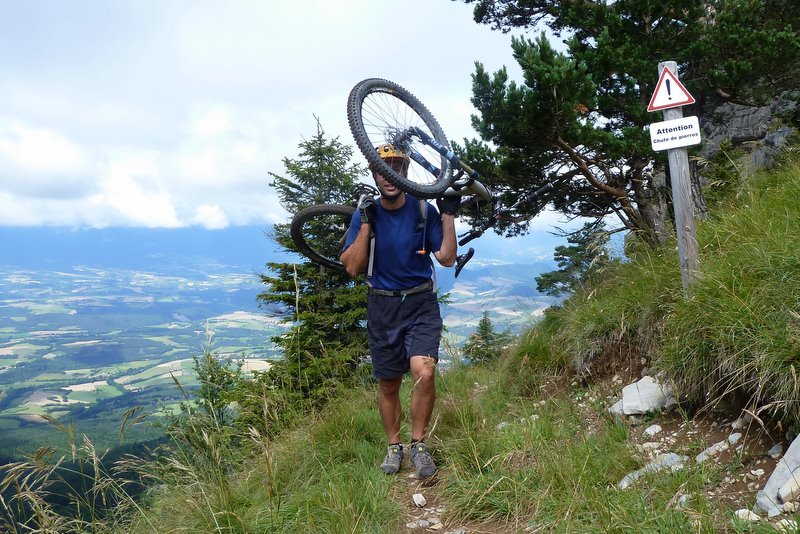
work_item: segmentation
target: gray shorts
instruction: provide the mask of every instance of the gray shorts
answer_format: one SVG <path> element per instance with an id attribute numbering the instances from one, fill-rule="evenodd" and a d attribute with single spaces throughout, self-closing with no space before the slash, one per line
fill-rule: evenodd
<path id="1" fill-rule="evenodd" d="M 368 338 L 374 377 L 381 379 L 392 379 L 403 375 L 410 370 L 410 356 L 426 355 L 438 361 L 439 344 L 441 339 L 442 321 L 436 292 L 426 291 L 401 297 L 369 294 L 368 298 L 367 315 Z"/>

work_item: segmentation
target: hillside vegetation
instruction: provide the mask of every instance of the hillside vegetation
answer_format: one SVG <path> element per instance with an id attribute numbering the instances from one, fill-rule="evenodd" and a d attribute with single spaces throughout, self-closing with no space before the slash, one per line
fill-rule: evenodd
<path id="1" fill-rule="evenodd" d="M 722 478 L 733 465 L 693 465 L 621 491 L 615 485 L 643 462 L 631 451 L 632 426 L 607 412 L 615 392 L 612 377 L 634 380 L 646 372 L 672 384 L 679 396 L 678 422 L 714 412 L 736 418 L 744 408 L 759 419 L 763 433 L 799 428 L 797 364 L 800 360 L 800 164 L 793 160 L 771 172 L 729 180 L 709 219 L 699 223 L 700 272 L 687 298 L 683 292 L 674 245 L 655 250 L 630 244 L 626 261 L 609 263 L 591 285 L 549 311 L 506 350 L 478 366 L 459 365 L 438 377 L 438 398 L 429 442 L 441 471 L 425 484 L 406 476 L 386 477 L 377 467 L 386 449 L 375 403 L 376 385 L 361 374 L 357 385 L 339 389 L 322 407 L 309 407 L 300 418 L 276 417 L 282 408 L 266 389 L 230 387 L 238 411 L 185 406 L 187 416 L 172 429 L 173 446 L 146 459 L 128 458 L 119 468 L 127 478 L 143 477 L 150 487 L 142 504 L 127 498 L 128 486 L 105 476 L 110 471 L 88 441 L 76 445 L 96 486 L 92 505 L 116 503 L 105 517 L 83 511 L 78 520 L 60 513 L 40 497 L 56 477 L 41 457 L 14 468 L 5 483 L 17 489 L 17 500 L 0 503 L 7 530 L 29 532 L 12 518 L 22 502 L 28 506 L 29 526 L 38 532 L 74 532 L 389 533 L 411 531 L 410 522 L 421 515 L 411 504 L 411 493 L 423 493 L 441 522 L 440 532 L 720 532 L 773 532 L 766 523 L 741 524 L 731 519 L 731 507 L 752 505 L 753 493 L 724 501 L 713 499 L 703 490 Z M 692 495 L 688 507 L 673 506 L 676 495 Z M 412 390 L 406 383 L 402 394 L 406 405 Z"/>

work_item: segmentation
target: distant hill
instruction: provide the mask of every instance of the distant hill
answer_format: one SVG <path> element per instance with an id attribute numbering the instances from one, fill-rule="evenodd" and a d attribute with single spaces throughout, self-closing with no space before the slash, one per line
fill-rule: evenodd
<path id="1" fill-rule="evenodd" d="M 166 269 L 177 264 L 184 268 L 191 265 L 193 259 L 213 260 L 219 264 L 257 271 L 263 270 L 265 263 L 275 261 L 302 261 L 301 257 L 286 252 L 267 237 L 268 228 L 253 226 L 232 227 L 221 230 L 208 230 L 195 227 L 175 229 L 121 228 L 89 229 L 76 229 L 57 227 L 0 227 L 0 240 L 3 250 L 0 260 L 0 266 L 30 269 L 65 269 L 78 265 L 103 268 L 150 269 L 159 266 Z M 527 264 L 543 261 L 551 261 L 553 248 L 565 240 L 541 230 L 531 234 L 508 239 L 489 233 L 469 244 L 477 250 L 461 277 L 470 277 L 469 272 L 502 264 Z M 452 278 L 452 270 L 437 269 L 443 279 Z"/>
<path id="2" fill-rule="evenodd" d="M 115 429 L 124 412 L 134 406 L 146 406 L 153 410 L 176 403 L 175 377 L 188 387 L 194 384 L 192 357 L 200 353 L 209 334 L 213 335 L 212 350 L 221 355 L 246 358 L 251 367 L 282 356 L 270 339 L 288 328 L 270 306 L 259 307 L 255 297 L 263 288 L 255 274 L 266 271 L 266 263 L 304 260 L 282 251 L 256 226 L 212 231 L 201 229 L 130 229 L 74 230 L 59 228 L 5 228 L 0 228 L 3 252 L 0 258 L 0 451 L 19 451 L 58 441 L 60 437 L 37 417 L 44 414 L 76 420 L 80 431 L 103 438 L 102 447 L 114 447 Z M 436 268 L 437 286 L 450 297 L 441 310 L 447 328 L 442 355 L 450 357 L 449 347 L 460 347 L 486 310 L 497 329 L 520 332 L 555 299 L 537 294 L 535 275 L 555 268 L 551 250 L 552 234 L 507 240 L 490 234 L 473 243 L 478 252 L 456 279 L 453 269 Z M 129 432 L 128 439 L 137 442 L 159 437 L 149 428 Z"/>
<path id="3" fill-rule="evenodd" d="M 191 265 L 193 258 L 213 259 L 220 264 L 256 271 L 263 270 L 265 262 L 288 260 L 292 257 L 265 236 L 266 228 L 247 226 L 214 231 L 197 228 L 165 229 L 130 228 L 76 229 L 49 227 L 0 227 L 0 243 L 4 244 L 0 265 L 36 270 L 45 269 L 65 269 L 78 265 L 106 268 L 149 269 L 160 267 L 166 270 L 179 265 L 183 268 Z"/>

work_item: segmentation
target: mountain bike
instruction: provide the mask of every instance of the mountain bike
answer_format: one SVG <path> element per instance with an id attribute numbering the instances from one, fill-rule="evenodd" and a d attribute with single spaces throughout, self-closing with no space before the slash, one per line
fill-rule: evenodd
<path id="1" fill-rule="evenodd" d="M 449 196 L 465 197 L 460 209 L 472 208 L 477 211 L 488 203 L 492 205 L 491 214 L 485 222 L 460 235 L 459 247 L 480 236 L 523 202 L 530 202 L 553 187 L 549 184 L 526 196 L 506 210 L 501 209 L 497 198 L 478 180 L 479 173 L 463 162 L 450 148 L 442 129 L 430 111 L 412 94 L 400 85 L 384 79 L 370 78 L 357 83 L 348 95 L 347 112 L 349 125 L 357 145 L 373 169 L 383 175 L 399 189 L 418 198 L 427 199 Z M 350 220 L 363 195 L 377 196 L 379 192 L 372 186 L 360 184 L 353 194 L 358 198 L 353 205 L 319 205 L 307 207 L 296 214 L 291 224 L 291 236 L 299 251 L 313 261 L 336 270 L 345 270 L 338 258 L 344 244 Z M 388 142 L 409 156 L 410 162 L 405 176 L 397 172 L 380 157 L 374 147 Z M 457 256 L 455 272 L 456 277 L 475 253 L 471 246 L 466 253 Z"/>

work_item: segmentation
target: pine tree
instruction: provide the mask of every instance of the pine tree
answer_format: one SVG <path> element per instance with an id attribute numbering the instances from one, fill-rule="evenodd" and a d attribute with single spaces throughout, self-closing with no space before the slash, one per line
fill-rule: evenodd
<path id="1" fill-rule="evenodd" d="M 489 312 L 484 310 L 481 318 L 475 331 L 470 334 L 462 349 L 465 356 L 474 364 L 481 364 L 492 361 L 497 359 L 507 343 L 511 340 L 511 335 L 509 331 L 497 332 L 494 327 L 489 316 Z"/>
<path id="2" fill-rule="evenodd" d="M 511 80 L 505 67 L 491 75 L 479 62 L 473 75 L 473 102 L 479 114 L 472 121 L 485 143 L 468 143 L 465 157 L 488 166 L 475 165 L 510 205 L 523 193 L 551 182 L 556 188 L 532 205 L 522 208 L 520 215 L 535 215 L 548 203 L 563 214 L 600 219 L 614 214 L 624 227 L 652 245 L 663 244 L 669 237 L 669 196 L 666 177 L 666 153 L 653 153 L 647 127 L 662 118 L 645 110 L 658 78 L 657 63 L 667 60 L 676 60 L 681 80 L 698 102 L 685 108 L 685 115 L 710 113 L 723 102 L 759 105 L 783 92 L 800 90 L 800 15 L 794 0 L 634 0 L 621 2 L 533 0 L 461 0 L 474 6 L 474 20 L 504 32 L 548 26 L 554 37 L 563 37 L 563 47 L 543 33 L 538 38 L 512 37 L 512 52 L 523 73 L 521 82 Z M 514 231 L 507 223 L 497 228 Z"/>
<path id="3" fill-rule="evenodd" d="M 552 296 L 558 296 L 572 293 L 587 283 L 608 264 L 609 260 L 607 249 L 609 234 L 605 231 L 603 223 L 586 222 L 582 228 L 568 237 L 569 246 L 556 246 L 554 253 L 554 258 L 559 266 L 558 270 L 543 273 L 535 278 L 539 292 Z"/>
<path id="4" fill-rule="evenodd" d="M 330 390 L 353 379 L 358 361 L 367 352 L 365 323 L 366 289 L 363 283 L 348 278 L 345 274 L 304 261 L 297 263 L 268 263 L 270 273 L 260 275 L 261 281 L 267 288 L 256 297 L 262 305 L 275 305 L 283 321 L 292 326 L 287 332 L 272 339 L 283 350 L 284 358 L 273 366 L 267 376 L 272 386 L 279 388 L 296 400 L 317 404 L 323 402 Z M 336 139 L 328 139 L 318 121 L 316 136 L 299 144 L 300 153 L 296 159 L 285 158 L 283 162 L 287 176 L 269 173 L 283 207 L 292 214 L 311 204 L 352 202 L 352 189 L 358 178 L 366 173 L 366 168 L 352 162 L 353 150 Z M 287 224 L 275 224 L 273 230 L 273 240 L 288 251 L 296 252 Z"/>

